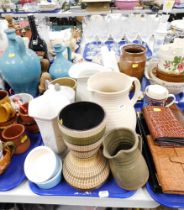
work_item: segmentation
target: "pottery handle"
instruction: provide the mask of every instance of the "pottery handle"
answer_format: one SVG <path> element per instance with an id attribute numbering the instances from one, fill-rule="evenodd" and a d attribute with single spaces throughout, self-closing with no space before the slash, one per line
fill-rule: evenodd
<path id="1" fill-rule="evenodd" d="M 141 135 L 136 134 L 138 135 L 138 139 L 139 143 L 138 141 L 138 147 L 141 153 L 142 153 L 142 139 Z"/>
<path id="2" fill-rule="evenodd" d="M 71 48 L 67 46 L 67 50 L 68 58 L 69 61 L 72 61 L 72 53 Z"/>
<path id="3" fill-rule="evenodd" d="M 137 101 L 141 93 L 141 88 L 140 83 L 138 79 L 134 77 L 132 77 L 132 84 L 134 84 L 135 90 L 134 94 L 130 101 L 132 105 L 133 107 L 134 105 Z"/>
<path id="4" fill-rule="evenodd" d="M 16 36 L 15 39 L 17 43 L 17 48 L 21 56 L 24 56 L 26 51 L 25 45 L 23 40 L 20 36 Z"/>
<path id="5" fill-rule="evenodd" d="M 7 142 L 3 142 L 3 148 L 9 148 L 11 151 L 11 156 L 15 153 L 16 147 L 15 143 L 11 141 Z"/>

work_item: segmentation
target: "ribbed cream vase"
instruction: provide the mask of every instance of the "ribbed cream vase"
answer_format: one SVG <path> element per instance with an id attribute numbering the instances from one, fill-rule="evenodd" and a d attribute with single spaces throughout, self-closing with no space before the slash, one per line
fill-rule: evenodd
<path id="1" fill-rule="evenodd" d="M 69 184 L 75 188 L 82 190 L 89 190 L 97 188 L 103 184 L 107 179 L 109 175 L 110 171 L 108 162 L 103 156 L 101 150 L 99 150 L 95 155 L 89 158 L 83 159 L 77 157 L 70 152 L 67 155 L 64 161 L 63 170 L 63 174 L 65 179 Z"/>

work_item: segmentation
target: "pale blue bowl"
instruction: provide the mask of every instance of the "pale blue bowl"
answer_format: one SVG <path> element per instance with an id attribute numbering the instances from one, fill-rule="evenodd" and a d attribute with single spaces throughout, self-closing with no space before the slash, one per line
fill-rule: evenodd
<path id="1" fill-rule="evenodd" d="M 58 165 L 57 169 L 58 169 L 55 175 L 50 179 L 44 182 L 40 183 L 36 183 L 36 185 L 40 188 L 45 189 L 49 189 L 54 187 L 59 184 L 60 180 L 61 182 L 62 174 L 62 162 L 59 157 L 57 157 L 58 163 L 57 163 Z"/>

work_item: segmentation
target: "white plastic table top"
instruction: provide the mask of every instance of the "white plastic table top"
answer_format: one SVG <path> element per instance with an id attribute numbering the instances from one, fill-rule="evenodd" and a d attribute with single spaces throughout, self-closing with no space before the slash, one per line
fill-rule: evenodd
<path id="1" fill-rule="evenodd" d="M 145 188 L 139 189 L 134 195 L 130 197 L 125 199 L 113 198 L 108 198 L 88 197 L 84 197 L 62 196 L 39 196 L 33 193 L 30 189 L 28 185 L 28 181 L 24 181 L 21 185 L 14 189 L 9 191 L 4 192 L 0 192 L 0 202 L 3 203 L 26 203 L 53 204 L 64 205 L 85 206 L 110 207 L 114 207 L 139 208 L 154 208 L 158 206 L 160 205 L 152 199 L 148 193 Z"/>

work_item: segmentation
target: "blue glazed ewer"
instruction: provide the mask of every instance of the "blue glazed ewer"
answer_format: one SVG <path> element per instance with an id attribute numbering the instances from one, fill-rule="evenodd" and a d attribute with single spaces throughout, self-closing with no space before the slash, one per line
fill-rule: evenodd
<path id="1" fill-rule="evenodd" d="M 31 50 L 26 48 L 23 40 L 20 36 L 16 36 L 15 29 L 9 29 L 5 31 L 7 35 L 8 41 L 8 47 L 0 58 L 0 73 L 5 81 L 9 84 L 16 94 L 17 93 L 28 93 L 32 95 L 32 96 L 36 96 L 37 92 L 37 89 L 39 82 L 41 71 L 40 61 L 38 57 L 35 52 Z"/>
<path id="2" fill-rule="evenodd" d="M 62 46 L 61 44 L 57 44 L 55 45 L 54 46 L 54 51 L 56 54 L 56 56 L 53 63 L 50 67 L 49 72 L 52 78 L 52 79 L 56 79 L 62 77 L 69 77 L 68 72 L 71 66 L 72 66 L 71 57 L 71 49 L 68 47 Z M 63 56 L 63 52 L 67 49 L 68 56 L 68 60 Z"/>

